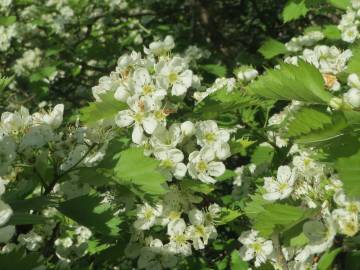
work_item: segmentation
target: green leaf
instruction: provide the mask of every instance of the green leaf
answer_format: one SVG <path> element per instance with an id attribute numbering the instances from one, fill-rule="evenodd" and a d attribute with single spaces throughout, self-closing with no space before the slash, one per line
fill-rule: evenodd
<path id="1" fill-rule="evenodd" d="M 343 249 L 339 247 L 327 252 L 321 256 L 321 258 L 317 266 L 317 269 L 320 270 L 326 270 L 330 269 L 331 266 L 336 257 L 342 250 Z"/>
<path id="2" fill-rule="evenodd" d="M 287 50 L 284 44 L 272 38 L 271 38 L 267 40 L 266 40 L 259 49 L 258 51 L 263 55 L 265 59 L 271 59 L 275 57 L 276 56 L 287 53 Z"/>
<path id="3" fill-rule="evenodd" d="M 36 197 L 28 199 L 15 200 L 15 201 L 9 203 L 14 211 L 18 211 L 22 212 L 32 210 L 39 210 L 43 209 L 47 207 L 53 207 L 57 205 L 54 201 L 52 201 L 50 197 L 46 196 L 39 196 L 41 197 Z"/>
<path id="4" fill-rule="evenodd" d="M 306 5 L 306 1 L 305 0 L 299 1 L 292 0 L 287 3 L 282 13 L 282 15 L 284 23 L 286 23 L 290 21 L 295 20 L 306 15 L 309 10 L 308 9 Z"/>
<path id="5" fill-rule="evenodd" d="M 0 260 L 1 270 L 13 270 L 17 269 L 28 270 L 34 270 L 42 265 L 43 263 L 42 255 L 40 253 L 36 252 L 26 252 L 25 248 L 18 248 L 20 249 L 15 249 L 11 252 L 6 254 L 1 254 L 0 256 Z"/>
<path id="6" fill-rule="evenodd" d="M 0 93 L 5 90 L 6 87 L 10 84 L 13 79 L 13 77 L 1 77 L 0 75 Z"/>
<path id="7" fill-rule="evenodd" d="M 114 169 L 117 182 L 122 183 L 128 184 L 132 184 L 138 187 L 139 189 L 148 194 L 157 195 L 165 193 L 166 191 L 165 187 L 166 177 L 160 172 L 159 167 L 160 162 L 152 158 L 144 156 L 144 150 L 141 148 L 130 148 L 125 150 L 120 153 L 120 158 L 115 168 Z"/>
<path id="8" fill-rule="evenodd" d="M 360 181 L 359 177 L 360 173 L 360 151 L 354 155 L 349 157 L 343 158 L 341 158 L 336 162 L 335 167 L 337 170 L 339 174 L 340 179 L 343 181 L 344 189 L 347 193 L 350 196 L 354 196 L 359 197 L 360 195 Z"/>
<path id="9" fill-rule="evenodd" d="M 269 70 L 263 75 L 261 76 L 247 87 L 249 91 L 266 98 L 277 100 L 295 100 L 313 103 L 328 104 L 333 96 L 329 92 L 324 89 L 324 81 L 322 76 L 318 69 L 317 69 L 312 65 L 303 61 L 299 61 L 298 66 L 284 63 L 280 65 L 280 68 Z"/>
<path id="10" fill-rule="evenodd" d="M 345 10 L 351 5 L 351 0 L 328 0 L 328 2 L 334 6 L 334 7 Z"/>
<path id="11" fill-rule="evenodd" d="M 254 219 L 261 213 L 265 211 L 264 205 L 265 206 L 266 204 L 270 204 L 271 202 L 264 199 L 263 198 L 261 194 L 257 193 L 253 194 L 255 195 L 250 195 L 250 196 L 252 200 L 245 205 L 244 211 L 247 217 L 251 218 L 249 219 Z"/>
<path id="12" fill-rule="evenodd" d="M 38 224 L 42 224 L 44 223 L 49 219 L 42 216 L 29 214 L 27 213 L 15 212 L 10 218 L 10 219 L 7 224 L 8 225 L 21 225 Z"/>
<path id="13" fill-rule="evenodd" d="M 225 89 L 221 89 L 207 96 L 204 100 L 195 105 L 194 111 L 191 115 L 192 117 L 196 117 L 197 120 L 221 120 L 225 118 L 230 113 L 232 117 L 231 111 L 236 111 L 241 108 L 259 105 L 260 103 L 256 97 L 244 94 L 244 92 L 237 91 L 235 90 L 229 93 Z M 233 123 L 237 122 L 236 118 Z"/>
<path id="14" fill-rule="evenodd" d="M 348 63 L 346 71 L 349 75 L 351 73 L 355 73 L 359 75 L 360 75 L 360 46 L 359 44 L 355 46 L 357 47 L 352 48 L 352 54 L 353 54 Z"/>
<path id="15" fill-rule="evenodd" d="M 293 113 L 291 120 L 287 122 L 287 137 L 298 137 L 302 135 L 308 134 L 314 130 L 323 129 L 325 125 L 332 123 L 331 115 L 327 112 L 325 107 L 303 107 Z"/>
<path id="16" fill-rule="evenodd" d="M 83 196 L 77 197 L 64 202 L 59 205 L 58 210 L 63 214 L 77 222 L 82 225 L 87 227 L 92 230 L 105 235 L 111 236 L 115 236 L 119 234 L 119 230 L 118 226 L 122 221 L 119 216 L 115 216 L 115 210 L 111 210 L 111 204 L 103 202 L 104 198 L 100 196 L 96 195 L 85 195 Z"/>
<path id="17" fill-rule="evenodd" d="M 57 69 L 56 66 L 48 66 L 43 68 L 42 68 L 30 76 L 30 82 L 35 82 L 43 80 L 44 78 L 48 78 L 55 73 Z"/>
<path id="18" fill-rule="evenodd" d="M 118 112 L 127 108 L 126 104 L 115 99 L 114 96 L 114 92 L 109 91 L 104 94 L 100 95 L 102 102 L 91 102 L 88 106 L 83 108 L 80 110 L 81 116 L 81 120 L 86 124 L 90 126 L 95 125 L 97 121 L 102 120 L 112 120 Z"/>
<path id="19" fill-rule="evenodd" d="M 265 211 L 257 215 L 254 221 L 254 228 L 259 231 L 261 235 L 265 237 L 269 237 L 274 231 L 281 232 L 287 230 L 311 215 L 314 211 L 307 211 L 301 208 L 285 204 L 275 203 L 264 205 Z"/>
<path id="20" fill-rule="evenodd" d="M 232 221 L 240 216 L 241 216 L 241 212 L 240 212 L 237 210 L 230 209 L 226 208 L 222 208 L 222 209 L 219 220 L 216 221 L 216 224 L 221 225 L 227 224 L 228 223 Z"/>
<path id="21" fill-rule="evenodd" d="M 218 182 L 219 181 L 224 181 L 230 179 L 231 179 L 236 176 L 236 173 L 234 171 L 226 169 L 223 175 L 220 176 L 216 178 Z"/>
<path id="22" fill-rule="evenodd" d="M 1 17 L 0 18 L 0 25 L 7 26 L 8 26 L 16 22 L 16 16 L 3 16 Z"/>
<path id="23" fill-rule="evenodd" d="M 255 150 L 251 157 L 251 163 L 252 163 L 256 165 L 264 164 L 269 164 L 271 163 L 274 156 L 275 152 L 274 148 L 270 145 L 259 145 Z"/>
<path id="24" fill-rule="evenodd" d="M 253 141 L 245 137 L 246 138 L 242 138 L 235 140 L 233 140 L 229 142 L 231 150 L 232 155 L 239 153 L 243 156 L 246 156 L 247 152 L 247 149 L 257 141 Z"/>
<path id="25" fill-rule="evenodd" d="M 225 66 L 213 64 L 209 64 L 207 65 L 201 65 L 200 68 L 206 72 L 216 76 L 219 77 L 225 77 L 227 72 L 227 70 Z"/>
<path id="26" fill-rule="evenodd" d="M 341 32 L 338 28 L 337 25 L 325 25 L 322 31 L 324 32 L 325 37 L 331 40 L 340 40 L 341 38 Z"/>
<path id="27" fill-rule="evenodd" d="M 309 240 L 304 233 L 301 233 L 297 236 L 292 238 L 289 242 L 290 242 L 290 246 L 293 247 L 301 247 L 307 244 L 308 242 L 309 244 Z"/>
<path id="28" fill-rule="evenodd" d="M 231 259 L 230 266 L 231 270 L 245 270 L 249 269 L 249 267 L 248 263 L 242 260 L 240 256 L 239 251 L 235 250 L 231 253 Z"/>
<path id="29" fill-rule="evenodd" d="M 332 112 L 331 113 L 327 111 L 326 106 L 314 106 L 310 107 L 303 107 L 293 112 L 288 121 L 285 122 L 287 131 L 286 132 L 285 137 L 293 138 L 297 143 L 308 144 L 323 144 L 330 140 L 333 140 L 345 134 L 344 129 L 348 127 L 347 121 L 343 113 L 338 111 Z"/>
<path id="30" fill-rule="evenodd" d="M 193 191 L 193 192 L 197 192 L 205 194 L 208 194 L 214 190 L 214 186 L 190 179 L 183 179 L 180 183 L 180 184 L 183 189 L 187 189 Z"/>

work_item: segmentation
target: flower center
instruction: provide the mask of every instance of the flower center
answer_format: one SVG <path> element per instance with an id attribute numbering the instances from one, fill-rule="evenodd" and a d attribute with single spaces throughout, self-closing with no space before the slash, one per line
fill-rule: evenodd
<path id="1" fill-rule="evenodd" d="M 260 252 L 262 247 L 263 246 L 259 243 L 257 242 L 253 242 L 255 243 L 252 243 L 251 247 L 256 251 L 254 252 Z"/>
<path id="2" fill-rule="evenodd" d="M 282 192 L 286 190 L 289 186 L 287 183 L 280 183 L 278 187 L 279 191 Z"/>
<path id="3" fill-rule="evenodd" d="M 168 78 L 171 84 L 173 84 L 178 80 L 178 76 L 175 72 L 171 72 L 168 76 Z"/>
<path id="4" fill-rule="evenodd" d="M 137 123 L 141 123 L 143 119 L 143 113 L 136 113 L 134 116 L 134 121 Z"/>
<path id="5" fill-rule="evenodd" d="M 145 95 L 151 94 L 154 90 L 154 87 L 151 85 L 147 84 L 143 86 L 143 91 Z"/>
<path id="6" fill-rule="evenodd" d="M 151 220 L 154 215 L 154 213 L 152 209 L 146 209 L 144 213 L 144 219 Z"/>
<path id="7" fill-rule="evenodd" d="M 186 243 L 187 241 L 187 237 L 183 234 L 178 234 L 174 236 L 174 240 L 177 244 L 181 245 Z"/>
<path id="8" fill-rule="evenodd" d="M 199 161 L 197 164 L 197 167 L 198 171 L 202 172 L 202 173 L 206 171 L 208 168 L 208 167 L 207 163 L 203 161 Z"/>
<path id="9" fill-rule="evenodd" d="M 209 132 L 210 133 L 206 133 L 205 136 L 204 135 L 206 141 L 210 143 L 215 141 L 216 137 L 215 133 Z"/>
<path id="10" fill-rule="evenodd" d="M 164 159 L 161 163 L 161 166 L 165 168 L 169 169 L 173 168 L 174 164 L 172 160 L 168 159 L 165 160 Z"/>

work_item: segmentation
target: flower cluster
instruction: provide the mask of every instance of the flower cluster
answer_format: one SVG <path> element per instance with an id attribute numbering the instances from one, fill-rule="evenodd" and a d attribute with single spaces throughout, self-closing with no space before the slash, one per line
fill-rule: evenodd
<path id="1" fill-rule="evenodd" d="M 358 0 L 351 0 L 351 4 L 348 8 L 346 13 L 342 16 L 341 20 L 338 26 L 339 29 L 342 33 L 342 40 L 349 43 L 353 43 L 359 37 L 359 33 L 358 29 L 359 21 L 358 19 L 359 15 L 360 4 Z"/>

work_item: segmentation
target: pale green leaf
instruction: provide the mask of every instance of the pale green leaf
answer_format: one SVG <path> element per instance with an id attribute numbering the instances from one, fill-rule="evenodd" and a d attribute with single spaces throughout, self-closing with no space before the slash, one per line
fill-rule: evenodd
<path id="1" fill-rule="evenodd" d="M 351 4 L 351 0 L 328 0 L 329 3 L 333 5 L 333 6 L 338 8 L 341 9 L 346 10 Z"/>
<path id="2" fill-rule="evenodd" d="M 109 91 L 104 94 L 100 95 L 102 101 L 98 102 L 91 102 L 88 106 L 81 109 L 80 111 L 81 115 L 81 119 L 85 124 L 90 125 L 94 125 L 97 121 L 102 120 L 113 120 L 118 112 L 127 108 L 126 104 L 115 99 L 114 96 L 114 92 Z"/>
<path id="3" fill-rule="evenodd" d="M 318 69 L 312 65 L 301 60 L 298 65 L 284 64 L 286 63 L 281 64 L 279 68 L 269 70 L 248 86 L 249 91 L 266 98 L 277 100 L 295 100 L 312 103 L 328 104 L 333 96 L 329 92 L 324 89 L 324 81 L 322 76 Z"/>
<path id="4" fill-rule="evenodd" d="M 218 77 L 225 77 L 227 72 L 226 67 L 221 65 L 211 64 L 207 64 L 209 65 L 201 65 L 200 68 L 208 73 L 209 73 Z"/>
<path id="5" fill-rule="evenodd" d="M 273 204 L 264 205 L 265 211 L 257 215 L 254 221 L 254 228 L 259 231 L 261 235 L 265 237 L 269 237 L 274 231 L 280 232 L 288 229 L 294 226 L 309 216 L 313 211 L 308 211 L 301 208 L 285 204 L 273 203 Z"/>
<path id="6" fill-rule="evenodd" d="M 304 0 L 300 1 L 290 0 L 286 5 L 282 13 L 282 15 L 284 23 L 286 23 L 290 21 L 295 20 L 306 15 L 309 10 L 308 9 L 306 5 L 306 1 Z"/>
<path id="7" fill-rule="evenodd" d="M 324 254 L 322 255 L 317 267 L 318 270 L 326 270 L 330 269 L 331 266 L 336 257 L 342 250 L 343 249 L 339 247 L 332 250 L 331 251 L 329 250 Z"/>
<path id="8" fill-rule="evenodd" d="M 287 53 L 287 50 L 284 44 L 274 39 L 270 38 L 271 39 L 266 40 L 259 49 L 258 51 L 263 55 L 265 59 L 270 59 L 276 56 Z"/>
<path id="9" fill-rule="evenodd" d="M 130 148 L 125 150 L 120 153 L 120 158 L 117 164 L 114 169 L 117 182 L 127 184 L 131 184 L 137 187 L 144 192 L 148 194 L 156 195 L 165 193 L 166 191 L 165 187 L 166 177 L 160 172 L 159 167 L 160 162 L 152 158 L 144 156 L 143 149 L 141 148 Z"/>
<path id="10" fill-rule="evenodd" d="M 119 217 L 115 215 L 115 210 L 111 209 L 111 204 L 103 202 L 104 198 L 100 196 L 96 195 L 85 195 L 83 196 L 77 197 L 64 202 L 59 205 L 58 210 L 63 214 L 77 222 L 82 225 L 87 227 L 92 230 L 102 234 L 110 236 L 114 236 L 118 235 L 119 231 L 118 225 L 123 221 Z"/>
<path id="11" fill-rule="evenodd" d="M 348 157 L 344 158 L 340 158 L 336 163 L 335 167 L 337 170 L 339 174 L 340 179 L 342 180 L 344 185 L 344 189 L 348 195 L 357 197 L 360 196 L 360 177 L 359 179 L 360 173 L 360 151 L 355 154 L 355 155 Z"/>

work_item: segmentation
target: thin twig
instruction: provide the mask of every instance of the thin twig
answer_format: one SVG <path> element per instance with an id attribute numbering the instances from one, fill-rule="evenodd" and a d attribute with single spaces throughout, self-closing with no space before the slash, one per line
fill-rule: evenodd
<path id="1" fill-rule="evenodd" d="M 272 240 L 276 257 L 276 260 L 278 264 L 282 267 L 282 270 L 289 270 L 286 259 L 281 249 L 280 241 L 279 239 L 279 235 L 276 233 L 274 233 L 272 237 Z"/>

